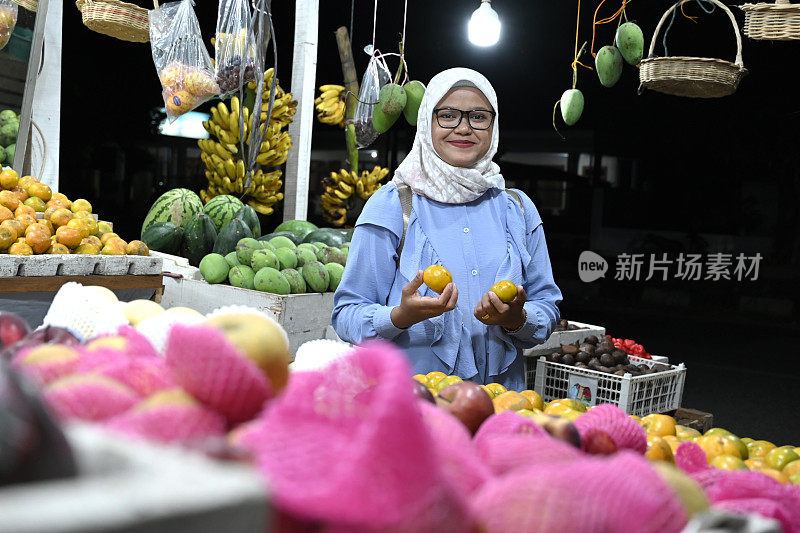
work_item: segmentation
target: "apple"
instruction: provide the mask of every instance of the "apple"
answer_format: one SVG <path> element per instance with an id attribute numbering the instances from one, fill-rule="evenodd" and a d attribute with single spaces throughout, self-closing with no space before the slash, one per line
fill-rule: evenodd
<path id="1" fill-rule="evenodd" d="M 447 412 L 459 419 L 467 427 L 473 436 L 485 419 L 494 414 L 494 405 L 489 395 L 479 384 L 469 381 L 461 381 L 447 386 L 440 390 L 436 399 L 436 404 Z"/>
<path id="2" fill-rule="evenodd" d="M 618 448 L 615 442 L 605 431 L 594 429 L 588 431 L 582 440 L 582 448 L 587 454 L 610 455 L 616 453 Z"/>
<path id="3" fill-rule="evenodd" d="M 430 402 L 435 404 L 436 403 L 433 395 L 426 385 L 423 384 L 417 380 L 413 378 L 413 391 L 415 395 L 419 398 Z"/>
<path id="4" fill-rule="evenodd" d="M 277 393 L 283 389 L 288 381 L 290 357 L 288 338 L 282 327 L 274 321 L 264 316 L 252 313 L 231 313 L 216 316 L 207 320 L 206 324 L 218 328 L 228 340 L 263 371 L 270 381 L 272 389 Z"/>
<path id="5" fill-rule="evenodd" d="M 37 329 L 30 333 L 25 340 L 32 340 L 37 341 L 40 343 L 53 343 L 69 345 L 76 345 L 81 343 L 81 340 L 72 332 L 69 329 L 61 327 L 48 325 Z"/>
<path id="6" fill-rule="evenodd" d="M 14 313 L 6 312 L 0 312 L 0 350 L 11 345 L 27 336 L 30 332 L 30 327 L 23 319 Z"/>

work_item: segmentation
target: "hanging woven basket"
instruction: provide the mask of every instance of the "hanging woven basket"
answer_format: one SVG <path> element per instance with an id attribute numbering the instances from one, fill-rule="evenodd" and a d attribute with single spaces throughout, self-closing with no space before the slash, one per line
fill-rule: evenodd
<path id="1" fill-rule="evenodd" d="M 96 32 L 129 42 L 149 42 L 149 11 L 139 6 L 117 0 L 77 0 L 76 5 L 81 13 L 84 25 Z"/>
<path id="2" fill-rule="evenodd" d="M 793 4 L 788 0 L 776 0 L 775 3 L 767 3 L 745 4 L 739 7 L 745 14 L 745 19 L 743 30 L 746 36 L 752 39 L 763 40 L 800 40 L 800 4 Z"/>
<path id="3" fill-rule="evenodd" d="M 648 57 L 640 62 L 640 82 L 643 87 L 667 94 L 679 96 L 701 98 L 714 98 L 726 96 L 735 92 L 742 77 L 747 74 L 747 69 L 743 66 L 742 55 L 742 41 L 738 26 L 732 13 L 726 6 L 717 0 L 709 0 L 726 12 L 732 22 L 737 44 L 737 54 L 734 62 L 713 58 L 679 56 L 655 57 L 654 52 L 657 37 L 668 16 L 682 3 L 680 0 L 664 13 L 652 36 Z"/>
<path id="4" fill-rule="evenodd" d="M 33 12 L 37 12 L 38 8 L 38 0 L 12 0 L 13 2 L 29 11 Z"/>

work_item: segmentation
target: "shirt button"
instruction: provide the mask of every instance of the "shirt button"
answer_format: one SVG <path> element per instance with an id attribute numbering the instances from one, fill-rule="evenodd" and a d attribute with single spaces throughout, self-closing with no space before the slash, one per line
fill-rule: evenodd
<path id="1" fill-rule="evenodd" d="M 469 233 L 469 229 L 470 228 L 466 227 L 463 229 L 464 233 Z"/>
<path id="2" fill-rule="evenodd" d="M 472 270 L 472 275 L 477 275 L 477 270 L 472 269 L 474 270 Z"/>

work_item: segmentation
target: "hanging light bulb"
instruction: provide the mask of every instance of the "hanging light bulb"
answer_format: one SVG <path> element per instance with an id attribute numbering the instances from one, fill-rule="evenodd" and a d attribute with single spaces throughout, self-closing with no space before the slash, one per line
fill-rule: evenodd
<path id="1" fill-rule="evenodd" d="M 495 45 L 499 40 L 501 25 L 498 15 L 491 7 L 491 0 L 482 0 L 481 5 L 473 12 L 468 25 L 468 33 L 469 39 L 474 45 L 483 47 Z"/>

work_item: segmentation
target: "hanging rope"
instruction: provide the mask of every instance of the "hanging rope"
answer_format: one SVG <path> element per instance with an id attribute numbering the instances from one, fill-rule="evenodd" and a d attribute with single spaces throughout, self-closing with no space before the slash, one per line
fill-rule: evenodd
<path id="1" fill-rule="evenodd" d="M 350 20 L 349 37 L 351 41 L 352 43 L 353 41 L 353 31 L 354 9 L 354 4 L 355 0 L 351 0 L 351 7 Z"/>
<path id="2" fill-rule="evenodd" d="M 680 9 L 683 16 L 695 23 L 697 23 L 697 16 L 688 15 L 684 10 L 684 5 L 688 2 L 695 1 L 705 13 L 710 14 L 714 12 L 717 6 L 708 0 L 680 0 Z M 669 56 L 666 42 L 667 36 L 674 23 L 677 14 L 677 10 L 673 10 L 670 21 L 666 28 L 662 37 L 662 43 L 664 50 L 664 55 L 665 57 Z M 709 4 L 708 8 L 704 5 L 705 1 Z"/>
<path id="3" fill-rule="evenodd" d="M 573 83 L 572 88 L 576 88 L 577 78 L 577 66 L 579 65 L 591 70 L 593 68 L 580 62 L 579 58 L 587 44 L 584 43 L 579 52 L 578 46 L 580 21 L 581 0 L 578 0 L 578 5 L 576 21 L 575 42 L 574 57 L 571 66 L 573 73 Z"/>
<path id="4" fill-rule="evenodd" d="M 625 13 L 626 4 L 633 0 L 623 0 L 620 8 L 611 16 L 601 20 L 597 21 L 597 15 L 605 0 L 601 0 L 596 9 L 594 14 L 592 30 L 592 40 L 590 50 L 592 56 L 596 57 L 594 50 L 596 31 L 597 25 L 611 23 L 623 14 L 627 20 Z"/>

